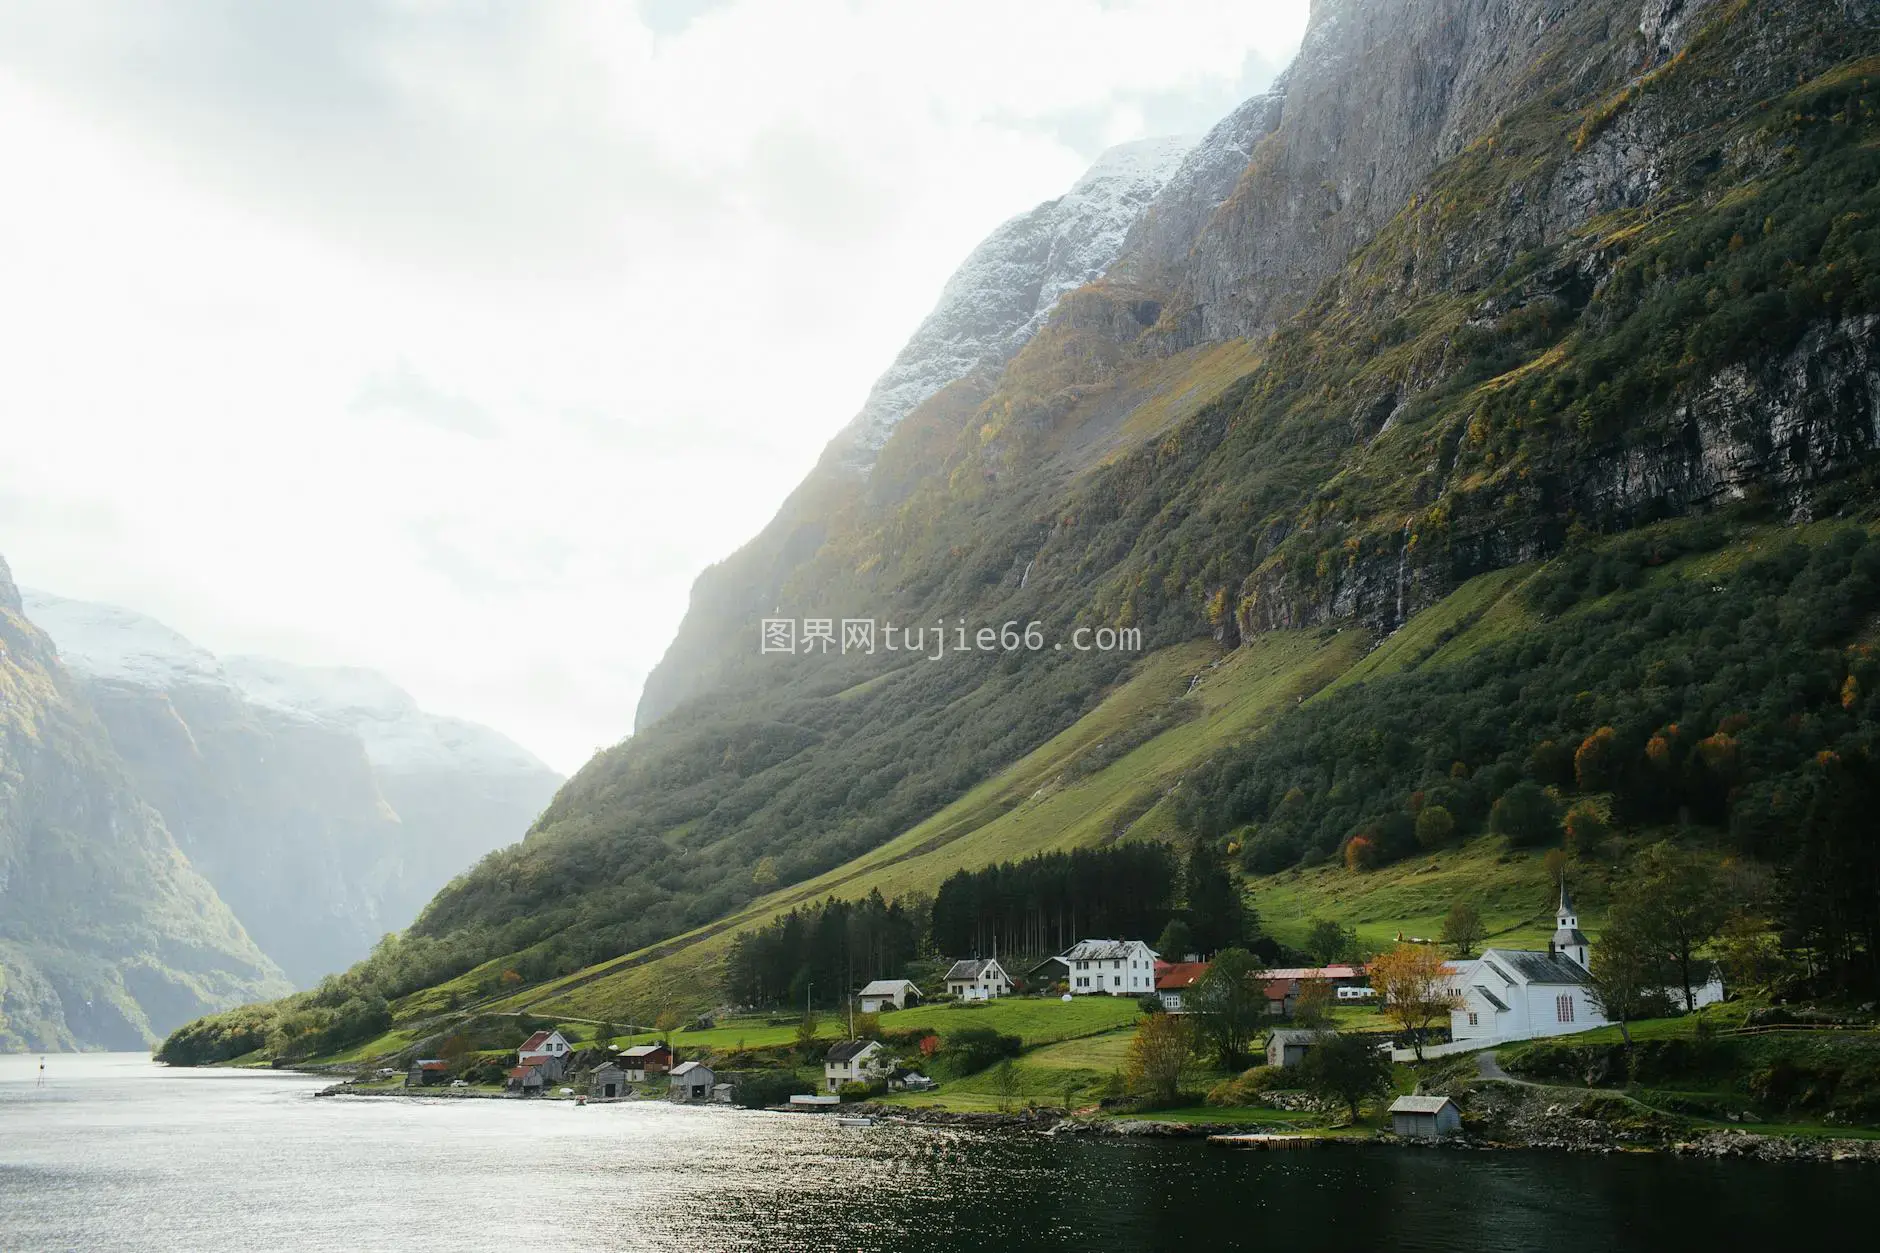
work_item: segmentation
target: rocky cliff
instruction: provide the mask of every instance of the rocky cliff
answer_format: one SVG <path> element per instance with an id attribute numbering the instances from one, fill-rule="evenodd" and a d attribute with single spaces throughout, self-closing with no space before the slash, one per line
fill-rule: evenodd
<path id="1" fill-rule="evenodd" d="M 143 1048 L 194 1015 L 286 990 L 286 980 L 175 842 L 158 812 L 146 803 L 47 637 L 23 615 L 23 604 L 4 563 L 0 563 L 0 1049 Z"/>
<path id="2" fill-rule="evenodd" d="M 561 791 L 527 839 L 440 893 L 413 932 L 451 970 L 502 957 L 529 980 L 715 924 L 777 882 L 844 884 L 855 857 L 904 836 L 906 858 L 972 834 L 927 820 L 1080 721 L 1138 660 L 1049 647 L 1082 626 L 1140 631 L 1143 651 L 1252 643 L 1277 628 L 1332 626 L 1382 638 L 1474 576 L 1668 518 L 1727 507 L 1748 526 L 1871 513 L 1880 417 L 1873 336 L 1880 311 L 1880 29 L 1872 0 L 1783 5 L 1714 0 L 1318 0 L 1300 56 L 1270 91 L 1240 108 L 1171 168 L 1115 238 L 1114 260 L 1038 317 L 1034 269 L 988 298 L 990 355 L 960 354 L 886 409 L 895 418 L 851 427 L 762 535 L 699 579 L 685 623 L 647 688 L 634 739 L 595 758 Z M 901 652 L 760 656 L 757 619 L 769 615 L 961 626 L 1039 621 L 1047 647 L 919 661 Z M 1350 812 L 1308 795 L 1318 851 L 1395 812 Z M 1133 819 L 1168 812 L 1176 793 L 1149 790 L 1124 806 Z M 1392 750 L 1454 764 L 1453 745 L 1396 745 Z M 1015 805 L 1046 801 L 1065 778 L 1047 778 Z M 390 967 L 360 973 L 404 988 Z"/>
<path id="3" fill-rule="evenodd" d="M 403 928 L 437 889 L 485 853 L 522 835 L 560 780 L 527 752 L 487 728 L 427 714 L 387 680 L 368 672 L 303 668 L 259 658 L 218 659 L 158 622 L 125 610 L 28 590 L 24 612 L 53 638 L 64 666 L 107 732 L 143 799 L 155 808 L 190 861 L 216 888 L 263 950 L 301 987 L 359 960 L 383 934 Z"/>

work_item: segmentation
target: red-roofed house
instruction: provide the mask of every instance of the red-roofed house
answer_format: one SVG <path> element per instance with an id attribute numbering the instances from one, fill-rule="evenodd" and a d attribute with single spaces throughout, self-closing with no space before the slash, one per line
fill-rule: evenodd
<path id="1" fill-rule="evenodd" d="M 518 1057 L 523 1063 L 536 1056 L 562 1058 L 571 1052 L 571 1044 L 558 1030 L 536 1031 L 518 1049 Z"/>
<path id="2" fill-rule="evenodd" d="M 406 1077 L 406 1086 L 428 1086 L 448 1080 L 450 1073 L 450 1064 L 447 1060 L 433 1059 L 419 1059 L 412 1062 Z"/>
<path id="3" fill-rule="evenodd" d="M 1184 994 L 1205 974 L 1209 967 L 1208 962 L 1182 962 L 1178 963 L 1158 962 L 1156 966 L 1156 992 L 1165 1010 L 1171 1013 L 1182 1013 Z"/>
<path id="4" fill-rule="evenodd" d="M 534 1065 L 519 1065 L 508 1072 L 509 1080 L 507 1086 L 512 1090 L 517 1091 L 526 1096 L 540 1094 L 545 1088 L 547 1081 L 541 1064 Z"/>

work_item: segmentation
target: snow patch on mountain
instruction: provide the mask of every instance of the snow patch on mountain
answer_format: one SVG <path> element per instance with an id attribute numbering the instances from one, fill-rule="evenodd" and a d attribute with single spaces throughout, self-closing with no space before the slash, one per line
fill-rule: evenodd
<path id="1" fill-rule="evenodd" d="M 1192 137 L 1163 137 L 1132 142 L 1106 150 L 1068 192 L 1004 223 L 974 250 L 947 283 L 936 306 L 874 386 L 862 411 L 831 444 L 826 458 L 853 469 L 867 470 L 894 428 L 912 410 L 943 387 L 981 367 L 1001 367 L 1031 338 L 1063 295 L 1102 276 L 1121 252 L 1130 228 L 1165 185 L 1195 142 Z"/>
<path id="2" fill-rule="evenodd" d="M 188 686 L 224 689 L 237 698 L 291 719 L 315 721 L 357 736 L 374 768 L 393 773 L 462 770 L 507 774 L 553 774 L 546 764 L 501 733 L 467 720 L 425 712 L 407 692 L 383 675 L 363 668 L 305 666 L 263 657 L 243 656 L 221 659 L 157 620 L 116 606 L 79 601 L 36 590 L 21 589 L 26 616 L 48 634 L 67 669 L 85 678 L 162 691 Z"/>
<path id="3" fill-rule="evenodd" d="M 231 688 L 235 686 L 217 658 L 160 622 L 119 607 L 72 600 L 39 590 L 22 588 L 21 595 L 26 617 L 50 636 L 65 667 L 90 678 L 161 689 L 186 685 Z"/>
<path id="4" fill-rule="evenodd" d="M 531 753 L 500 733 L 470 721 L 424 712 L 410 695 L 379 672 L 361 668 L 301 665 L 259 656 L 232 656 L 224 664 L 229 675 L 250 701 L 263 707 L 316 718 L 351 731 L 363 742 L 368 759 L 375 768 L 392 773 L 417 773 L 435 770 L 469 770 L 510 773 L 549 773 L 549 768 Z"/>

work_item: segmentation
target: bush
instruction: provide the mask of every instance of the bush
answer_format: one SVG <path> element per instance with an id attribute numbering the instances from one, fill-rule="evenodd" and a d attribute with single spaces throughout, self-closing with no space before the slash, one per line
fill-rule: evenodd
<path id="1" fill-rule="evenodd" d="M 1557 805 L 1540 786 L 1532 782 L 1522 782 L 1511 787 L 1495 802 L 1490 815 L 1490 829 L 1508 838 L 1511 843 L 1519 847 L 1533 847 L 1550 841 L 1559 835 L 1560 823 Z"/>
<path id="2" fill-rule="evenodd" d="M 1019 1056 L 1023 1049 L 1023 1041 L 1019 1036 L 1001 1033 L 991 1028 L 972 1027 L 950 1032 L 944 1038 L 940 1056 L 956 1076 L 972 1075 L 1000 1060 Z"/>
<path id="3" fill-rule="evenodd" d="M 762 1070 L 745 1073 L 735 1079 L 734 1099 L 743 1108 L 764 1108 L 787 1103 L 789 1097 L 802 1089 L 806 1085 L 792 1072 L 781 1070 Z"/>
<path id="4" fill-rule="evenodd" d="M 841 1101 L 845 1103 L 869 1099 L 883 1091 L 883 1086 L 876 1083 L 850 1081 L 841 1085 L 838 1092 Z"/>
<path id="5" fill-rule="evenodd" d="M 1426 805 L 1418 815 L 1415 829 L 1417 842 L 1424 848 L 1435 848 L 1447 843 L 1455 835 L 1456 823 L 1450 810 L 1440 805 Z"/>

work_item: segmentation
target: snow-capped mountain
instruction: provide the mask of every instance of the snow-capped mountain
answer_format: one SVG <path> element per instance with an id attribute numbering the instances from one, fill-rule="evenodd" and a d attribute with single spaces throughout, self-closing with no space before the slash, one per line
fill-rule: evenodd
<path id="1" fill-rule="evenodd" d="M 384 932 L 403 928 L 438 888 L 490 850 L 518 840 L 560 784 L 560 777 L 519 745 L 485 726 L 427 712 L 389 679 L 368 670 L 302 666 L 259 657 L 218 658 L 162 623 L 129 610 L 26 590 L 24 614 L 51 638 L 63 665 L 103 724 L 143 799 L 159 812 L 178 846 L 228 903 L 255 941 L 300 985 L 357 961 Z"/>
<path id="2" fill-rule="evenodd" d="M 255 704 L 312 717 L 349 729 L 363 741 L 368 759 L 381 771 L 412 773 L 454 769 L 531 774 L 549 773 L 548 766 L 511 739 L 481 724 L 422 711 L 412 697 L 380 673 L 362 668 L 305 666 L 266 657 L 243 655 L 229 657 L 223 664 L 237 686 Z"/>
<path id="3" fill-rule="evenodd" d="M 1163 188 L 1193 145 L 1193 137 L 1164 137 L 1123 144 L 1105 151 L 1067 193 L 1004 222 L 973 251 L 946 284 L 936 306 L 876 383 L 861 412 L 830 445 L 828 460 L 865 470 L 899 421 L 939 389 L 979 368 L 1003 366 L 1032 337 L 1064 294 L 1101 276 L 1118 257 L 1132 226 Z"/>

